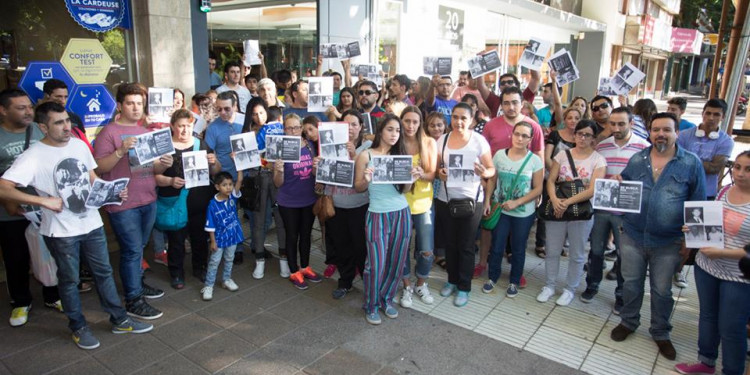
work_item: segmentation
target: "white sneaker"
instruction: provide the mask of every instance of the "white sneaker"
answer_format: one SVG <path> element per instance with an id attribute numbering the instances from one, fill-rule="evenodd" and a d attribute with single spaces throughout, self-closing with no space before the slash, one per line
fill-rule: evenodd
<path id="1" fill-rule="evenodd" d="M 432 297 L 427 284 L 426 281 L 423 285 L 419 286 L 417 286 L 415 290 L 417 295 L 418 295 L 423 303 L 427 304 L 431 304 L 434 302 L 434 298 Z"/>
<path id="2" fill-rule="evenodd" d="M 574 298 L 574 293 L 564 288 L 563 292 L 560 297 L 556 300 L 556 304 L 560 306 L 565 306 L 569 305 Z"/>
<path id="3" fill-rule="evenodd" d="M 412 296 L 413 292 L 413 287 L 409 286 L 402 289 L 402 295 L 400 299 L 400 305 L 405 308 L 411 308 L 413 304 Z"/>
<path id="4" fill-rule="evenodd" d="M 229 280 L 225 280 L 222 284 L 222 287 L 232 292 L 236 291 L 239 289 L 237 285 L 232 279 L 227 279 Z"/>
<path id="5" fill-rule="evenodd" d="M 685 276 L 683 272 L 678 272 L 674 274 L 673 283 L 675 283 L 673 284 L 679 288 L 683 289 L 688 287 L 688 283 Z"/>
<path id="6" fill-rule="evenodd" d="M 546 286 L 544 286 L 541 291 L 538 295 L 536 299 L 539 302 L 544 303 L 548 301 L 555 293 L 554 289 L 552 289 Z"/>
<path id="7" fill-rule="evenodd" d="M 202 297 L 202 298 L 204 301 L 208 301 L 212 300 L 213 296 L 213 287 L 211 286 L 206 286 L 201 289 Z"/>
<path id="8" fill-rule="evenodd" d="M 256 265 L 255 269 L 252 274 L 253 278 L 256 279 L 262 279 L 264 276 L 265 261 L 263 260 L 256 260 Z"/>
<path id="9" fill-rule="evenodd" d="M 292 275 L 289 268 L 287 259 L 283 258 L 281 259 L 280 260 L 280 276 L 283 278 L 288 278 Z"/>

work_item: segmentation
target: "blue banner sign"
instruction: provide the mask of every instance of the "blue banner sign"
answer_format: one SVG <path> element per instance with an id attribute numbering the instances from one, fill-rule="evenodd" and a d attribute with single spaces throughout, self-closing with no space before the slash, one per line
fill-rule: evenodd
<path id="1" fill-rule="evenodd" d="M 87 85 L 79 85 L 71 95 L 68 101 L 68 110 L 78 115 L 81 119 L 85 128 L 94 128 L 99 126 L 108 124 L 111 120 L 116 108 L 116 102 L 103 84 L 89 84 Z"/>
<path id="2" fill-rule="evenodd" d="M 65 69 L 62 64 L 58 62 L 35 61 L 28 64 L 19 84 L 19 87 L 25 91 L 29 96 L 32 102 L 35 103 L 44 97 L 43 86 L 46 81 L 50 79 L 58 79 L 64 82 L 68 87 L 69 95 L 74 90 L 76 85 L 74 81 Z"/>

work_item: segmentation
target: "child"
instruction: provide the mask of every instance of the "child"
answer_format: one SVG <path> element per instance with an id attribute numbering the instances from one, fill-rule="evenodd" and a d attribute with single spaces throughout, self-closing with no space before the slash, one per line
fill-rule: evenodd
<path id="1" fill-rule="evenodd" d="M 213 288 L 219 264 L 223 255 L 224 261 L 224 266 L 222 286 L 230 291 L 238 291 L 238 286 L 231 278 L 231 274 L 236 245 L 244 241 L 243 235 L 237 212 L 237 201 L 240 196 L 240 188 L 242 184 L 242 173 L 238 174 L 238 180 L 233 184 L 232 176 L 227 172 L 221 171 L 214 178 L 215 187 L 218 192 L 210 202 L 207 210 L 205 230 L 209 233 L 211 253 L 205 279 L 205 286 L 201 290 L 203 300 L 208 301 L 213 298 Z"/>

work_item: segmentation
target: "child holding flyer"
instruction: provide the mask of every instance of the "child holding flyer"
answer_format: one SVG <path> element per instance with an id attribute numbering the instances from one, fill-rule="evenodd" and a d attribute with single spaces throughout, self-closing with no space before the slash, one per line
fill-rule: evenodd
<path id="1" fill-rule="evenodd" d="M 221 171 L 214 178 L 215 187 L 218 192 L 210 202 L 207 210 L 205 230 L 210 234 L 210 255 L 205 280 L 205 286 L 201 290 L 203 300 L 208 301 L 213 298 L 213 288 L 220 260 L 224 257 L 224 264 L 222 280 L 222 286 L 230 291 L 238 291 L 238 286 L 231 278 L 231 274 L 236 245 L 244 240 L 237 210 L 237 200 L 241 196 L 240 191 L 243 178 L 242 173 L 238 174 L 237 181 L 233 183 L 231 175 L 227 172 Z"/>

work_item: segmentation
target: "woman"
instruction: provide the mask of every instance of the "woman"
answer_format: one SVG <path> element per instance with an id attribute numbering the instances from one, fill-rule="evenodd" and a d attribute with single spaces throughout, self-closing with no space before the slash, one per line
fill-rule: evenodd
<path id="1" fill-rule="evenodd" d="M 425 119 L 424 124 L 424 132 L 436 141 L 446 132 L 445 116 L 437 112 L 431 112 Z M 446 270 L 446 265 L 444 243 L 444 238 L 440 231 L 433 231 L 435 235 L 434 237 L 435 247 L 434 251 L 435 259 L 435 264 Z M 440 189 L 441 180 L 436 177 L 433 181 L 433 207 L 437 198 L 437 193 Z M 440 218 L 435 218 L 435 211 L 433 208 L 432 212 L 434 226 L 437 226 L 437 221 Z"/>
<path id="2" fill-rule="evenodd" d="M 311 115 L 305 117 L 302 121 L 303 130 L 302 131 L 303 136 L 307 141 L 311 143 L 314 149 L 317 149 L 318 142 L 319 138 L 318 127 L 320 120 L 317 116 Z"/>
<path id="3" fill-rule="evenodd" d="M 644 98 L 636 101 L 633 107 L 633 119 L 634 123 L 632 127 L 632 131 L 641 138 L 648 139 L 648 133 L 652 116 L 658 112 L 657 108 L 653 100 Z"/>
<path id="4" fill-rule="evenodd" d="M 553 159 L 546 186 L 556 216 L 560 218 L 570 205 L 587 201 L 593 197 L 595 179 L 604 177 L 606 169 L 606 159 L 594 150 L 595 137 L 597 125 L 593 120 L 582 120 L 575 126 L 575 147 L 557 154 Z M 547 302 L 555 293 L 555 288 L 559 271 L 559 265 L 563 244 L 567 236 L 569 243 L 569 262 L 567 276 L 567 283 L 562 294 L 556 301 L 557 305 L 566 306 L 571 302 L 583 274 L 583 266 L 586 260 L 585 246 L 594 219 L 588 220 L 558 221 L 545 221 L 547 252 L 545 260 L 546 278 L 546 284 L 537 297 L 538 302 Z M 568 157 L 569 152 L 574 162 L 578 177 L 582 180 L 585 190 L 567 199 L 557 199 L 555 192 L 555 183 L 575 179 Z"/>
<path id="5" fill-rule="evenodd" d="M 493 231 L 488 273 L 489 279 L 482 288 L 483 292 L 490 293 L 498 281 L 501 271 L 502 260 L 508 238 L 510 237 L 511 264 L 510 282 L 505 295 L 512 298 L 517 295 L 524 267 L 526 243 L 535 217 L 536 198 L 542 194 L 544 171 L 544 165 L 540 158 L 529 151 L 528 146 L 533 135 L 533 128 L 529 123 L 521 121 L 513 127 L 511 149 L 500 150 L 493 156 L 493 163 L 498 176 L 489 179 L 487 191 L 494 192 L 492 204 L 500 203 L 500 218 Z M 484 215 L 488 216 L 492 208 L 489 199 L 484 200 Z"/>
<path id="6" fill-rule="evenodd" d="M 400 113 L 404 132 L 402 133 L 406 153 L 413 156 L 413 167 L 422 173 L 422 177 L 412 184 L 412 189 L 405 194 L 412 215 L 416 236 L 415 246 L 419 253 L 414 255 L 416 259 L 415 272 L 417 279 L 416 286 L 412 288 L 410 278 L 410 256 L 406 257 L 403 274 L 403 289 L 400 303 L 402 307 L 409 308 L 413 305 L 412 295 L 415 291 L 423 303 L 432 304 L 434 300 L 430 293 L 427 282 L 434 258 L 434 222 L 432 212 L 433 190 L 432 182 L 435 176 L 437 157 L 436 143 L 434 139 L 426 136 L 421 126 L 422 118 L 420 109 L 415 106 L 408 106 Z"/>
<path id="7" fill-rule="evenodd" d="M 477 97 L 472 94 L 465 94 L 461 99 L 461 101 L 470 105 L 475 114 L 472 121 L 471 129 L 480 134 L 482 134 L 485 125 L 488 122 L 480 117 Z"/>
<path id="8" fill-rule="evenodd" d="M 346 187 L 331 185 L 327 185 L 325 193 L 332 197 L 336 214 L 325 222 L 326 241 L 330 238 L 333 244 L 330 248 L 326 242 L 326 263 L 333 268 L 329 277 L 338 269 L 339 275 L 338 286 L 332 293 L 333 299 L 341 299 L 351 290 L 353 281 L 357 273 L 363 276 L 367 249 L 365 238 L 365 219 L 368 209 L 369 197 L 367 192 L 356 192 L 353 187 Z M 357 110 L 351 109 L 343 113 L 343 121 L 348 122 L 349 140 L 347 144 L 351 160 L 355 160 L 362 151 L 370 147 L 373 142 L 363 139 L 363 122 L 362 115 Z M 328 260 L 329 253 L 336 248 L 336 253 L 330 264 Z M 316 164 L 320 162 L 320 158 L 316 158 Z"/>
<path id="9" fill-rule="evenodd" d="M 521 114 L 530 118 L 535 122 L 539 123 L 538 117 L 536 115 L 536 111 L 532 103 L 531 103 L 527 101 L 523 101 L 521 110 Z"/>
<path id="10" fill-rule="evenodd" d="M 205 275 L 208 256 L 208 236 L 204 229 L 206 218 L 206 209 L 215 192 L 213 185 L 192 188 L 184 192 L 185 179 L 182 158 L 182 153 L 197 150 L 208 150 L 207 144 L 193 136 L 193 117 L 189 110 L 183 109 L 177 109 L 172 115 L 170 124 L 175 152 L 173 156 L 173 165 L 160 174 L 155 176 L 158 188 L 158 194 L 160 198 L 173 197 L 183 194 L 187 194 L 187 211 L 188 219 L 187 226 L 178 230 L 166 231 L 169 250 L 167 255 L 168 265 L 171 281 L 171 286 L 176 289 L 182 289 L 184 285 L 184 273 L 185 241 L 189 236 L 191 247 L 193 274 L 197 277 L 202 279 Z M 209 152 L 207 156 L 210 174 L 213 175 L 221 171 L 221 165 L 213 152 Z"/>
<path id="11" fill-rule="evenodd" d="M 301 138 L 300 161 L 296 163 L 286 163 L 280 159 L 275 161 L 273 176 L 273 183 L 278 188 L 277 201 L 284 225 L 286 237 L 286 255 L 290 273 L 289 278 L 293 285 L 299 289 L 304 290 L 308 288 L 306 280 L 315 283 L 319 282 L 323 279 L 309 267 L 311 236 L 314 218 L 313 207 L 317 199 L 314 189 L 315 181 L 313 167 L 313 160 L 315 153 L 306 140 L 301 137 L 302 133 L 301 118 L 295 114 L 288 114 L 284 120 L 284 133 L 288 136 L 296 136 Z M 297 263 L 299 252 L 299 266 Z"/>
<path id="12" fill-rule="evenodd" d="M 173 105 L 174 111 L 178 110 L 179 109 L 184 109 L 186 108 L 185 103 L 185 95 L 179 88 L 175 88 L 173 92 Z"/>
<path id="13" fill-rule="evenodd" d="M 421 76 L 413 82 L 410 98 L 414 106 L 415 106 L 425 113 L 428 108 L 426 107 L 425 98 L 432 94 L 432 84 L 430 78 Z"/>
<path id="14" fill-rule="evenodd" d="M 366 217 L 367 258 L 363 275 L 365 299 L 364 303 L 365 317 L 368 323 L 375 325 L 382 323 L 378 308 L 383 309 L 387 317 L 394 319 L 398 317 L 398 311 L 392 304 L 402 274 L 404 261 L 407 255 L 412 225 L 411 215 L 407 201 L 403 194 L 410 189 L 412 185 L 372 184 L 374 170 L 372 158 L 378 156 L 406 154 L 403 146 L 402 127 L 400 120 L 395 116 L 386 114 L 378 122 L 375 138 L 370 149 L 358 155 L 355 167 L 355 190 L 361 193 L 367 191 L 369 195 L 369 205 Z M 411 172 L 413 178 L 422 177 L 413 167 Z"/>
<path id="15" fill-rule="evenodd" d="M 577 108 L 581 114 L 583 119 L 587 119 L 587 120 L 591 119 L 590 107 L 589 107 L 587 99 L 579 96 L 573 99 L 568 107 L 569 108 Z M 561 124 L 558 124 L 558 128 L 561 128 L 565 125 Z"/>
<path id="16" fill-rule="evenodd" d="M 722 374 L 744 374 L 747 348 L 746 332 L 745 327 L 750 317 L 750 281 L 744 277 L 738 266 L 738 261 L 747 255 L 750 235 L 750 222 L 744 219 L 750 215 L 750 151 L 745 151 L 737 156 L 731 170 L 734 184 L 721 190 L 716 200 L 722 202 L 724 223 L 724 248 L 705 247 L 700 249 L 695 258 L 695 278 L 700 310 L 698 325 L 698 362 L 693 364 L 681 363 L 674 367 L 681 374 L 714 374 L 719 345 L 721 345 L 722 365 Z"/>
<path id="17" fill-rule="evenodd" d="M 339 102 L 337 106 L 330 106 L 326 112 L 327 117 L 331 121 L 338 121 L 342 120 L 343 113 L 351 109 L 357 109 L 355 97 L 356 97 L 352 88 L 348 87 L 345 87 L 340 90 Z"/>
<path id="18" fill-rule="evenodd" d="M 440 291 L 441 296 L 448 297 L 457 291 L 453 304 L 459 307 L 465 306 L 468 301 L 474 266 L 474 240 L 482 213 L 483 194 L 481 194 L 479 178 L 487 179 L 494 176 L 495 170 L 492 164 L 490 148 L 485 138 L 470 129 L 474 113 L 467 103 L 459 103 L 453 108 L 451 118 L 452 132 L 442 136 L 437 142 L 439 168 L 438 176 L 442 182 L 436 205 L 436 216 L 439 220 L 436 230 L 442 232 L 445 238 L 448 281 Z M 475 175 L 470 186 L 445 186 L 449 171 L 447 167 L 451 154 L 461 153 L 473 161 L 473 174 L 471 169 L 466 171 Z M 474 212 L 467 217 L 452 217 L 449 208 L 450 200 L 470 199 L 475 201 Z"/>

